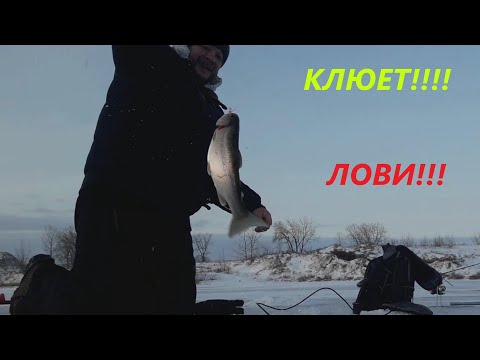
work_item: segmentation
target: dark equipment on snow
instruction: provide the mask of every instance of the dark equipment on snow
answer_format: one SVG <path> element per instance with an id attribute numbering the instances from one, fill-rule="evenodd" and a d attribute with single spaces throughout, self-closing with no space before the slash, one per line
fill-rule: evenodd
<path id="1" fill-rule="evenodd" d="M 0 293 L 0 305 L 9 304 L 10 304 L 10 301 L 6 300 L 4 294 L 2 293 Z"/>
<path id="2" fill-rule="evenodd" d="M 241 307 L 245 304 L 243 300 L 232 300 L 215 299 L 211 300 L 208 300 L 196 303 L 195 306 L 195 315 L 243 315 L 245 310 Z"/>
<path id="3" fill-rule="evenodd" d="M 359 314 L 363 311 L 368 311 L 380 309 L 388 309 L 422 315 L 433 315 L 432 311 L 426 307 L 412 302 L 415 282 L 416 282 L 424 289 L 434 294 L 444 294 L 445 288 L 442 284 L 442 275 L 405 246 L 400 245 L 396 246 L 388 244 L 382 247 L 384 254 L 370 261 L 365 272 L 364 279 L 357 284 L 360 290 L 356 300 L 353 304 L 353 314 Z"/>
<path id="4" fill-rule="evenodd" d="M 450 305 L 453 306 L 465 306 L 476 305 L 480 305 L 480 302 L 476 301 L 470 301 L 472 302 L 466 301 L 462 301 L 464 302 L 451 302 Z"/>

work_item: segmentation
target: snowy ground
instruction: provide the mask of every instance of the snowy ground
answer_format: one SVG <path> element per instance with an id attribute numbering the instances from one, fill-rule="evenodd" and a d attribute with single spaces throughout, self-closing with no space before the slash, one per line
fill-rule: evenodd
<path id="1" fill-rule="evenodd" d="M 246 315 L 266 315 L 256 303 L 260 303 L 279 308 L 287 308 L 299 302 L 320 288 L 325 287 L 331 288 L 340 294 L 351 306 L 358 294 L 357 281 L 292 282 L 257 281 L 234 275 L 224 274 L 217 274 L 217 278 L 212 281 L 203 282 L 198 285 L 198 301 L 210 299 L 240 299 L 245 301 L 244 309 Z M 469 301 L 480 301 L 480 280 L 449 280 L 453 286 L 446 284 L 447 289 L 445 295 L 441 296 L 433 295 L 416 285 L 414 302 L 429 307 L 435 315 L 480 315 L 480 306 L 450 306 L 450 302 Z M 289 310 L 282 311 L 265 308 L 268 313 L 272 315 L 351 315 L 352 311 L 344 301 L 331 290 L 321 290 L 297 306 Z M 389 311 L 377 310 L 369 312 L 362 312 L 361 315 L 383 315 Z M 393 311 L 390 315 L 396 314 Z"/>
<path id="2" fill-rule="evenodd" d="M 238 275 L 215 273 L 215 279 L 204 281 L 198 285 L 198 301 L 210 299 L 240 299 L 245 301 L 245 315 L 266 315 L 256 303 L 261 303 L 280 308 L 286 308 L 299 302 L 321 287 L 330 287 L 339 293 L 350 305 L 355 301 L 358 291 L 355 281 L 284 282 L 257 280 Z M 480 306 L 450 306 L 450 302 L 469 301 L 480 301 L 480 280 L 449 280 L 453 286 L 446 284 L 447 289 L 445 295 L 437 297 L 417 286 L 415 292 L 414 302 L 431 308 L 435 315 L 480 315 Z M 273 315 L 352 315 L 352 311 L 343 300 L 330 290 L 321 290 L 299 305 L 287 311 L 282 311 L 265 308 L 267 312 Z M 0 287 L 0 293 L 4 293 L 6 298 L 9 299 L 16 287 Z M 377 310 L 369 312 L 362 312 L 361 315 L 384 315 L 389 311 Z M 8 305 L 0 305 L 0 315 L 8 315 Z M 391 312 L 388 316 L 405 313 Z"/>
<path id="3" fill-rule="evenodd" d="M 279 308 L 287 308 L 301 301 L 320 288 L 329 287 L 338 292 L 351 306 L 358 294 L 357 282 L 362 279 L 369 260 L 382 254 L 381 248 L 369 249 L 359 249 L 341 248 L 333 246 L 307 254 L 283 254 L 260 257 L 252 261 L 236 261 L 197 263 L 198 292 L 197 301 L 212 299 L 239 299 L 245 301 L 245 315 L 267 315 L 256 303 L 260 303 Z M 429 307 L 435 315 L 464 315 L 471 314 L 480 315 L 480 305 L 460 306 L 450 306 L 451 302 L 480 302 L 480 245 L 458 245 L 454 247 L 416 247 L 410 248 L 431 266 L 445 275 L 446 294 L 442 296 L 432 295 L 417 285 L 414 295 L 414 302 Z M 282 315 L 351 315 L 352 311 L 344 301 L 331 290 L 321 290 L 294 308 L 284 311 L 265 308 L 268 313 Z M 0 287 L 0 293 L 4 293 L 8 301 L 16 287 L 12 285 L 8 287 Z M 363 315 L 383 315 L 389 311 L 382 310 L 361 313 Z M 8 315 L 8 305 L 0 305 L 0 315 Z"/>

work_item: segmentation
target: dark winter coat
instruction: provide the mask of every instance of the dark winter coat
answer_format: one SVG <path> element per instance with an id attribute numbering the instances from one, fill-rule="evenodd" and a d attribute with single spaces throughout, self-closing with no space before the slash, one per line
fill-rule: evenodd
<path id="1" fill-rule="evenodd" d="M 223 115 L 222 105 L 213 91 L 200 84 L 189 61 L 179 56 L 173 48 L 167 45 L 114 45 L 112 49 L 115 68 L 114 78 L 109 88 L 105 104 L 100 114 L 93 141 L 85 166 L 85 176 L 82 189 L 93 186 L 107 189 L 125 200 L 148 208 L 164 210 L 171 213 L 192 214 L 208 203 L 218 203 L 215 188 L 207 172 L 207 152 L 217 119 Z M 261 198 L 247 186 L 243 184 L 244 200 L 250 212 L 261 206 Z"/>

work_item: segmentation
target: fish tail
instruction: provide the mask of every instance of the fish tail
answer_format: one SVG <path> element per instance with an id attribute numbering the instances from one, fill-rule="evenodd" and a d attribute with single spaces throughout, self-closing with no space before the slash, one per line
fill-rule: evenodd
<path id="1" fill-rule="evenodd" d="M 268 224 L 260 218 L 256 216 L 250 212 L 247 212 L 247 216 L 239 217 L 233 217 L 230 224 L 229 237 L 232 237 L 243 232 L 247 230 L 251 227 L 263 226 L 268 227 Z"/>

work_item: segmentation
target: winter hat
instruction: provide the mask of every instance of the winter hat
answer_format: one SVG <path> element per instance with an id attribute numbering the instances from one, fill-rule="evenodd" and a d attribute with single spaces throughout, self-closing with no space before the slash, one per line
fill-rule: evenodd
<path id="1" fill-rule="evenodd" d="M 215 47 L 216 47 L 221 50 L 221 51 L 223 54 L 223 61 L 222 66 L 224 65 L 229 55 L 230 50 L 230 46 L 228 45 L 211 45 Z M 186 45 L 189 47 L 192 45 Z"/>

